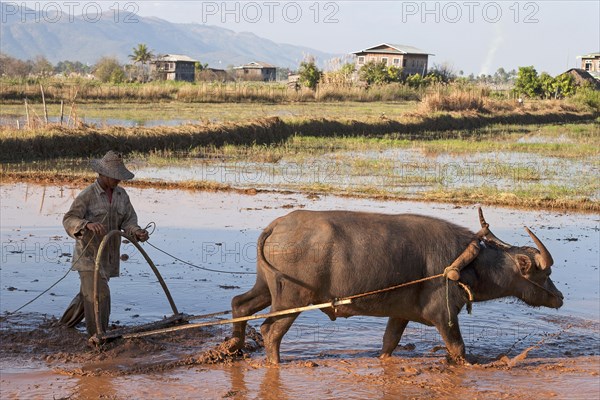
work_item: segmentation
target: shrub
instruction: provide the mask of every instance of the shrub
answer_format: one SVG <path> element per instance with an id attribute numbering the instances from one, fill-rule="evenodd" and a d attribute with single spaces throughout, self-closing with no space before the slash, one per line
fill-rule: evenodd
<path id="1" fill-rule="evenodd" d="M 402 69 L 394 66 L 388 67 L 385 61 L 378 62 L 374 61 L 369 61 L 362 66 L 359 71 L 360 79 L 366 82 L 370 85 L 374 84 L 379 85 L 388 83 L 401 81 L 402 77 Z"/>
<path id="2" fill-rule="evenodd" d="M 306 61 L 301 62 L 299 69 L 299 80 L 301 84 L 313 90 L 315 90 L 321 78 L 322 73 L 317 67 L 315 63 L 314 59 L 311 58 Z"/>
<path id="3" fill-rule="evenodd" d="M 518 74 L 515 84 L 515 90 L 518 95 L 523 95 L 532 98 L 538 97 L 541 93 L 541 86 L 537 72 L 533 66 L 527 67 L 519 67 Z"/>
<path id="4" fill-rule="evenodd" d="M 576 94 L 572 98 L 572 102 L 578 105 L 589 109 L 597 113 L 600 113 L 600 91 L 587 87 L 582 87 L 577 90 Z"/>
<path id="5" fill-rule="evenodd" d="M 98 79 L 103 82 L 107 82 L 118 83 L 122 82 L 125 76 L 124 75 L 122 67 L 116 58 L 108 57 L 102 57 L 96 64 L 94 68 L 94 76 Z M 122 77 L 121 81 L 115 81 L 112 79 L 118 79 Z M 122 75 L 121 75 L 116 71 L 121 71 Z"/>

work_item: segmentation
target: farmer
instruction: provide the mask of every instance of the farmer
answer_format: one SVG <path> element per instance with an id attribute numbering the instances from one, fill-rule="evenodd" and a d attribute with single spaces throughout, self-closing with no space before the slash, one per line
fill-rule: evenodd
<path id="1" fill-rule="evenodd" d="M 68 307 L 59 323 L 72 328 L 85 318 L 88 334 L 92 336 L 98 332 L 94 311 L 94 276 L 95 262 L 100 243 L 105 235 L 112 230 L 120 230 L 140 241 L 146 241 L 149 233 L 138 225 L 136 213 L 125 190 L 118 186 L 121 180 L 131 180 L 135 175 L 125 167 L 121 154 L 110 151 L 101 159 L 91 160 L 91 168 L 99 174 L 97 180 L 78 195 L 63 219 L 63 224 L 67 234 L 76 240 L 72 269 L 79 271 L 80 281 L 80 290 Z M 103 333 L 107 329 L 110 312 L 110 293 L 108 282 L 110 278 L 119 276 L 120 249 L 121 237 L 116 235 L 111 237 L 106 247 L 100 264 L 98 286 L 99 310 L 99 319 Z"/>

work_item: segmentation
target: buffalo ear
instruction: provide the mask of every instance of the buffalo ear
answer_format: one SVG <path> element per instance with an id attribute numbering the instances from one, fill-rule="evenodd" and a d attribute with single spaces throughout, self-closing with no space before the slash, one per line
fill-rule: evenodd
<path id="1" fill-rule="evenodd" d="M 517 254 L 515 258 L 518 266 L 522 275 L 528 274 L 530 271 L 534 266 L 531 260 L 528 256 L 521 254 Z"/>

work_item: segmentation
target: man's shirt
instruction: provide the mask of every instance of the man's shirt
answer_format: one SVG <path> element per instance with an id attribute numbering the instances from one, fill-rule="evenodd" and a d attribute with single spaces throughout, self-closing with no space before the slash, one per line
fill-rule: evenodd
<path id="1" fill-rule="evenodd" d="M 95 222 L 103 224 L 107 232 L 114 230 L 121 230 L 130 236 L 134 236 L 136 230 L 141 229 L 138 225 L 136 213 L 125 190 L 117 185 L 112 194 L 112 201 L 109 201 L 108 195 L 96 180 L 78 195 L 63 219 L 63 224 L 68 235 L 77 240 L 73 257 L 73 269 L 79 271 L 94 271 L 96 258 L 100 244 L 103 238 L 96 235 L 85 227 L 88 222 Z M 109 277 L 115 277 L 119 275 L 120 269 L 120 248 L 121 236 L 116 235 L 111 238 L 104 251 L 101 267 Z"/>

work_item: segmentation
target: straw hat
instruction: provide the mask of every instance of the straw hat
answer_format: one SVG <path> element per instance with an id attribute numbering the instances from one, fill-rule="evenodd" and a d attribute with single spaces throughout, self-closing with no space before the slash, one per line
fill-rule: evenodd
<path id="1" fill-rule="evenodd" d="M 121 154 L 111 150 L 107 152 L 105 156 L 101 159 L 95 159 L 90 162 L 92 170 L 102 175 L 119 180 L 131 180 L 135 175 L 125 167 Z"/>

